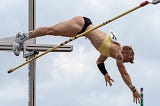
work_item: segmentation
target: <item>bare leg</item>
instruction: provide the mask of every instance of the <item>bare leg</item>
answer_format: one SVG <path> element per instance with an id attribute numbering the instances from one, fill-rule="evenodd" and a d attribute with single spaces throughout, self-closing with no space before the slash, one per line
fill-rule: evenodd
<path id="1" fill-rule="evenodd" d="M 78 17 L 75 17 L 71 19 L 60 23 L 53 26 L 47 26 L 38 28 L 34 30 L 28 35 L 24 34 L 26 33 L 20 34 L 18 33 L 15 39 L 15 42 L 13 44 L 13 50 L 15 55 L 18 56 L 19 56 L 22 44 L 27 40 L 31 38 L 43 36 L 48 35 L 56 35 L 68 37 L 72 37 L 76 35 L 77 33 L 81 31 L 84 25 L 84 21 L 82 17 L 80 16 L 76 16 Z"/>
<path id="2" fill-rule="evenodd" d="M 31 38 L 43 36 L 48 35 L 52 35 L 56 36 L 56 35 L 68 37 L 72 37 L 76 35 L 77 33 L 81 31 L 84 24 L 84 21 L 82 17 L 80 16 L 76 16 L 78 17 L 75 17 L 71 19 L 57 24 L 53 26 L 46 26 L 38 28 L 34 30 L 33 31 L 29 36 L 29 38 Z"/>

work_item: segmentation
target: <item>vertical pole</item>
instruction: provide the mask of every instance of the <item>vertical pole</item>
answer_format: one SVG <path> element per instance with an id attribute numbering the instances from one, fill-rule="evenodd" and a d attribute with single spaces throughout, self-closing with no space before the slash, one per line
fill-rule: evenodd
<path id="1" fill-rule="evenodd" d="M 143 103 L 143 88 L 140 88 L 141 101 L 140 106 L 144 106 Z"/>
<path id="2" fill-rule="evenodd" d="M 29 101 L 28 106 L 36 106 L 36 62 L 34 59 L 34 61 L 30 63 L 28 69 L 29 67 Z M 28 20 L 29 22 L 28 24 L 29 26 L 28 30 L 30 31 L 34 30 L 35 26 L 35 5 L 36 7 L 35 1 L 37 0 L 29 0 L 28 4 L 29 6 L 28 5 L 29 11 L 29 18 L 28 16 L 29 20 Z M 36 39 L 34 38 L 35 39 L 31 39 L 29 42 L 33 44 L 37 43 L 36 42 Z M 31 58 L 32 58 L 36 56 L 34 55 L 30 56 L 28 57 Z"/>

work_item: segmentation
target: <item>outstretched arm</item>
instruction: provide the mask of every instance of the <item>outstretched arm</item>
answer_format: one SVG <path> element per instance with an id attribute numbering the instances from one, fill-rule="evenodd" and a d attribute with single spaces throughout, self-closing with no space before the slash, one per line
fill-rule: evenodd
<path id="1" fill-rule="evenodd" d="M 97 65 L 99 69 L 104 76 L 105 77 L 106 85 L 106 87 L 108 82 L 110 86 L 112 86 L 112 82 L 114 82 L 113 78 L 112 80 L 111 78 L 105 67 L 104 62 L 104 61 L 108 58 L 102 55 L 101 54 L 97 60 Z"/>
<path id="2" fill-rule="evenodd" d="M 127 71 L 123 63 L 123 59 L 122 56 L 118 56 L 116 59 L 117 66 L 121 75 L 123 80 L 126 84 L 131 90 L 133 93 L 134 102 L 137 102 L 135 103 L 139 102 L 140 104 L 140 95 L 138 91 L 136 90 L 135 86 L 132 85 L 132 82 L 130 76 Z"/>

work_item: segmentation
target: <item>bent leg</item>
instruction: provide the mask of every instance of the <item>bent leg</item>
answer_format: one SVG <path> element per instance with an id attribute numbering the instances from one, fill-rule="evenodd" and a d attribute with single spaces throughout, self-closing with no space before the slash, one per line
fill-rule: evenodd
<path id="1" fill-rule="evenodd" d="M 72 37 L 76 35 L 77 33 L 81 31 L 84 24 L 84 22 L 83 17 L 79 16 L 75 17 L 71 19 L 57 24 L 53 26 L 46 26 L 38 28 L 32 31 L 33 32 L 29 35 L 29 39 L 30 38 L 38 37 L 48 35 L 53 35 L 57 36 L 57 35 L 59 36 Z"/>

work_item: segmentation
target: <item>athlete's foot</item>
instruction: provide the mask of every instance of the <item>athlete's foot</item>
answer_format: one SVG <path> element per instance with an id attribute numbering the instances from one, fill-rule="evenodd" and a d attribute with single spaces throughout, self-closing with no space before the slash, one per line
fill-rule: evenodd
<path id="1" fill-rule="evenodd" d="M 16 56 L 19 56 L 20 55 L 20 51 L 23 43 L 26 39 L 27 41 L 27 37 L 25 33 L 20 33 L 20 32 L 16 34 L 15 42 L 13 42 L 13 51 Z"/>

